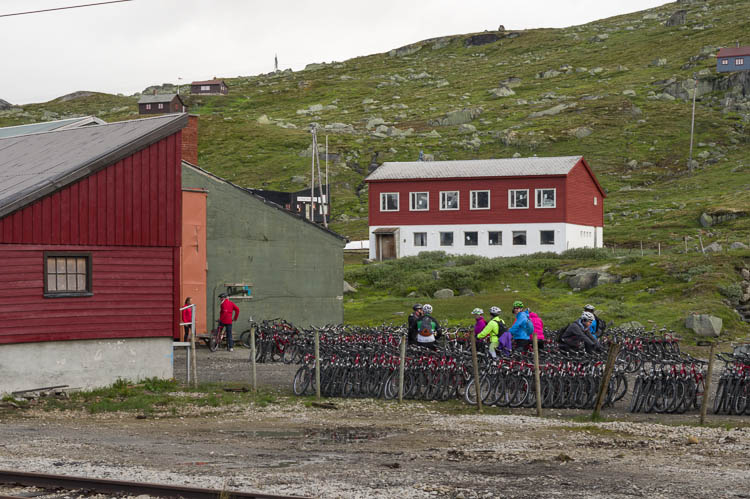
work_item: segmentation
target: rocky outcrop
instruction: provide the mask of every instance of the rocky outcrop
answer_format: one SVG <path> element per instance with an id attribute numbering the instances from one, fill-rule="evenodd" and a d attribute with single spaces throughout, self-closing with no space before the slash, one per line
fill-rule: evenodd
<path id="1" fill-rule="evenodd" d="M 686 328 L 691 329 L 699 336 L 706 337 L 718 337 L 721 333 L 723 322 L 721 318 L 705 314 L 692 314 L 686 318 Z"/>

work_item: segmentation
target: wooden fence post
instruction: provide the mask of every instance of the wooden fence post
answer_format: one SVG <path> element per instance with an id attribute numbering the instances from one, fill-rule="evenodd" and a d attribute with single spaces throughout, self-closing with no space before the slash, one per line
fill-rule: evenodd
<path id="1" fill-rule="evenodd" d="M 708 405 L 708 401 L 710 393 L 710 387 L 711 383 L 714 359 L 714 351 L 715 343 L 711 342 L 709 350 L 709 356 L 708 367 L 705 381 L 705 385 L 703 397 L 701 404 L 700 417 L 700 423 L 702 426 L 705 422 L 705 418 L 707 410 Z"/>
<path id="2" fill-rule="evenodd" d="M 474 377 L 478 411 L 479 413 L 483 412 L 482 408 L 481 391 L 480 387 L 481 381 L 479 374 L 477 354 L 476 341 L 476 335 L 473 331 L 469 331 L 472 356 L 473 370 Z"/>
<path id="3" fill-rule="evenodd" d="M 609 386 L 609 383 L 616 360 L 621 347 L 619 343 L 612 343 L 609 347 L 606 367 L 602 377 L 602 379 L 597 398 L 594 411 L 592 415 L 592 419 L 596 419 L 599 418 L 601 409 Z"/>

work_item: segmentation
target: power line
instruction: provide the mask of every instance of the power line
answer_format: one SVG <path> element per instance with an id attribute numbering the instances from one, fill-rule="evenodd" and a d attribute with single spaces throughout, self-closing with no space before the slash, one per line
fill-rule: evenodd
<path id="1" fill-rule="evenodd" d="M 100 2 L 96 3 L 86 4 L 64 7 L 55 8 L 32 11 L 22 12 L 7 14 L 0 14 L 0 17 L 7 17 L 20 15 L 40 13 L 54 11 L 86 7 L 94 6 L 117 3 L 133 1 L 131 0 L 112 0 L 110 1 Z"/>

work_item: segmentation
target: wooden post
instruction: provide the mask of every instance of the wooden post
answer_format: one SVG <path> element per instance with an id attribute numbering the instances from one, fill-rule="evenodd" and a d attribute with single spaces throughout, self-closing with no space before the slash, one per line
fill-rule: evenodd
<path id="1" fill-rule="evenodd" d="M 193 385 L 196 389 L 198 387 L 197 368 L 197 364 L 195 344 L 195 336 L 196 332 L 195 325 L 195 307 L 194 304 L 192 310 L 191 323 L 190 340 L 191 362 Z"/>
<path id="2" fill-rule="evenodd" d="M 606 367 L 602 377 L 601 386 L 600 384 L 594 411 L 592 415 L 592 419 L 596 419 L 599 417 L 602 406 L 606 397 L 605 396 L 607 392 L 610 380 L 617 356 L 621 347 L 619 343 L 612 343 L 609 347 Z"/>
<path id="3" fill-rule="evenodd" d="M 252 370 L 252 381 L 253 391 L 257 393 L 257 383 L 256 360 L 256 347 L 255 336 L 257 329 L 257 325 L 252 325 L 250 333 L 250 341 L 251 351 L 250 355 Z"/>
<path id="4" fill-rule="evenodd" d="M 400 353 L 399 376 L 399 389 L 398 396 L 399 404 L 403 402 L 404 379 L 405 371 L 406 343 L 407 343 L 407 333 L 405 332 L 402 336 L 400 347 Z"/>
<path id="5" fill-rule="evenodd" d="M 715 344 L 711 342 L 709 350 L 708 370 L 706 375 L 704 392 L 703 397 L 701 404 L 700 417 L 700 423 L 702 426 L 705 422 L 705 418 L 707 410 L 711 383 L 714 359 L 714 350 Z"/>
<path id="6" fill-rule="evenodd" d="M 535 390 L 536 394 L 536 398 L 537 416 L 542 418 L 542 403 L 541 396 L 540 373 L 539 361 L 538 340 L 536 331 L 534 331 L 532 335 L 533 350 L 534 368 Z"/>
<path id="7" fill-rule="evenodd" d="M 316 396 L 319 401 L 321 397 L 320 378 L 320 367 L 319 344 L 319 332 L 316 327 L 315 331 L 314 340 L 315 369 L 316 391 Z"/>
<path id="8" fill-rule="evenodd" d="M 476 335 L 473 331 L 469 331 L 472 356 L 473 369 L 473 373 L 475 381 L 475 386 L 477 402 L 478 412 L 481 413 L 483 412 L 482 408 L 481 391 L 480 387 L 481 381 L 479 374 L 477 354 L 476 341 Z"/>

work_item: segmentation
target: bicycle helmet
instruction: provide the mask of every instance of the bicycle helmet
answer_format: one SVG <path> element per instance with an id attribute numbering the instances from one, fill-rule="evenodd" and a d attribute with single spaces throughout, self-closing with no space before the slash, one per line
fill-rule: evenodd
<path id="1" fill-rule="evenodd" d="M 492 306 L 489 310 L 490 314 L 495 315 L 495 316 L 500 314 L 501 310 L 500 308 L 496 306 Z"/>
<path id="2" fill-rule="evenodd" d="M 483 310 L 480 308 L 475 308 L 471 313 L 474 315 L 481 315 L 483 314 Z"/>
<path id="3" fill-rule="evenodd" d="M 586 304 L 583 309 L 585 311 L 592 312 L 592 314 L 595 310 L 595 308 L 594 306 L 590 304 Z"/>
<path id="4" fill-rule="evenodd" d="M 581 320 L 584 321 L 593 321 L 594 319 L 594 315 L 590 312 L 584 311 L 581 316 Z"/>
<path id="5" fill-rule="evenodd" d="M 518 300 L 513 302 L 513 308 L 524 308 L 524 305 L 522 301 L 518 301 Z"/>
<path id="6" fill-rule="evenodd" d="M 418 304 L 413 305 L 413 307 L 412 307 L 414 311 L 424 308 L 423 307 L 421 304 L 417 303 Z"/>
<path id="7" fill-rule="evenodd" d="M 227 298 L 228 295 L 226 293 L 222 293 L 217 296 L 221 299 Z"/>
<path id="8" fill-rule="evenodd" d="M 432 310 L 433 310 L 431 305 L 429 304 L 425 304 L 422 308 L 423 312 L 428 315 L 431 314 Z"/>

